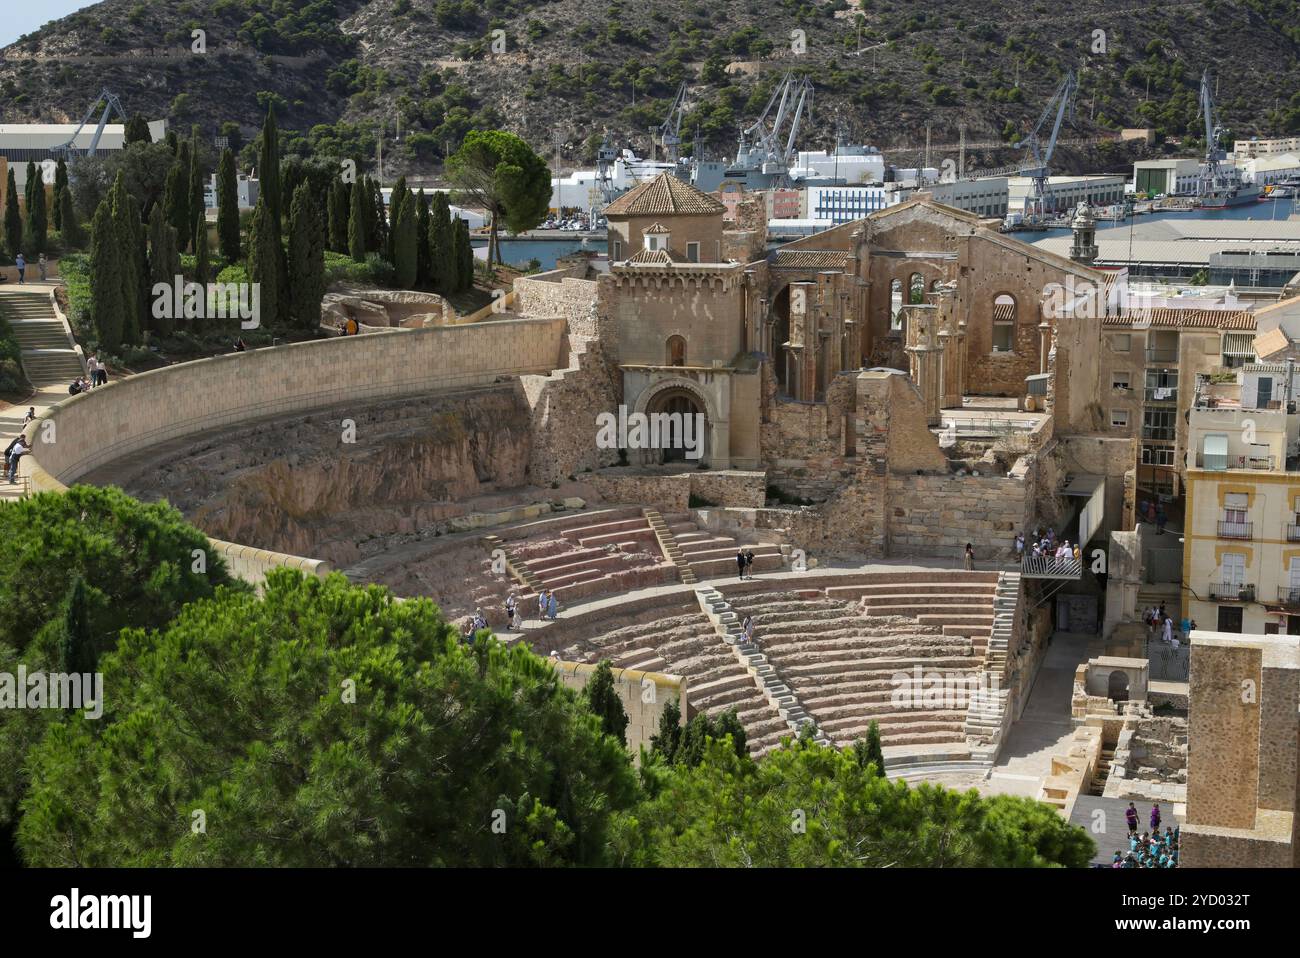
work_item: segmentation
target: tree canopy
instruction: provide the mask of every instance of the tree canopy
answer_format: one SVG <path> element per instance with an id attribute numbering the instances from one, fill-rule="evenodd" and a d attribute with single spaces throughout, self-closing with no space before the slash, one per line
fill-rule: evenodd
<path id="1" fill-rule="evenodd" d="M 447 161 L 447 174 L 458 191 L 490 213 L 489 265 L 499 263 L 498 232 L 503 224 L 511 233 L 518 233 L 535 227 L 545 219 L 551 198 L 550 172 L 546 163 L 523 139 L 512 133 L 492 129 L 492 131 L 470 131 L 459 148 Z"/>

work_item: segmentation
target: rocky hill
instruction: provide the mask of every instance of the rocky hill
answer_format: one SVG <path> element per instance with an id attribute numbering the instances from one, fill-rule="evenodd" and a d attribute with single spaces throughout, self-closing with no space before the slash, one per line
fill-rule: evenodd
<path id="1" fill-rule="evenodd" d="M 1202 68 L 1216 71 L 1220 112 L 1235 136 L 1300 131 L 1300 23 L 1297 0 L 1204 0 L 1155 4 L 1115 0 L 1056 0 L 1039 3 L 982 0 L 446 0 L 104 0 L 0 50 L 0 122 L 78 121 L 103 87 L 117 93 L 130 111 L 250 144 L 267 104 L 275 104 L 286 148 L 304 155 L 374 157 L 382 126 L 386 170 L 435 174 L 443 156 L 473 126 L 503 126 L 525 135 L 546 156 L 559 150 L 566 166 L 590 158 L 602 130 L 645 153 L 681 79 L 689 84 L 689 108 L 683 127 L 684 149 L 720 158 L 733 152 L 737 131 L 755 118 L 784 70 L 804 70 L 815 82 L 814 110 L 799 144 L 810 149 L 833 144 L 834 131 L 890 149 L 923 144 L 928 123 L 937 166 L 964 125 L 970 143 L 1007 144 L 1032 126 L 1068 67 L 1081 73 L 1075 120 L 1062 135 L 1081 141 L 1129 126 L 1152 126 L 1172 146 L 1198 147 L 1197 89 Z M 1062 151 L 1061 166 L 1078 170 L 1122 166 L 1130 158 L 1112 146 L 1081 143 Z M 1011 149 L 972 148 L 973 166 L 1015 162 Z"/>

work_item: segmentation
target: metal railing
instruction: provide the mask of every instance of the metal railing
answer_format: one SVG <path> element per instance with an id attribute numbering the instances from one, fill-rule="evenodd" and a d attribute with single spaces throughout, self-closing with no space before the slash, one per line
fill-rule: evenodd
<path id="1" fill-rule="evenodd" d="M 1147 363 L 1170 363 L 1177 362 L 1178 358 L 1178 347 L 1148 347 L 1146 350 Z"/>
<path id="2" fill-rule="evenodd" d="M 1278 586 L 1278 603 L 1289 606 L 1300 606 L 1300 587 L 1284 586 Z"/>
<path id="3" fill-rule="evenodd" d="M 1222 538 L 1245 539 L 1253 538 L 1253 522 L 1227 521 L 1221 520 L 1217 522 L 1218 530 L 1218 537 Z"/>
<path id="4" fill-rule="evenodd" d="M 1150 403 L 1155 402 L 1177 403 L 1178 387 L 1174 386 L 1172 387 L 1146 387 L 1143 401 Z M 1159 391 L 1166 394 L 1157 398 L 1154 394 Z"/>
<path id="5" fill-rule="evenodd" d="M 1211 583 L 1208 590 L 1211 601 L 1234 601 L 1251 602 L 1255 601 L 1255 584 L 1230 583 Z"/>
<path id="6" fill-rule="evenodd" d="M 1286 524 L 1285 531 L 1286 540 L 1292 542 L 1300 542 L 1300 525 L 1290 524 Z"/>
<path id="7" fill-rule="evenodd" d="M 1044 578 L 1082 578 L 1082 560 L 1073 557 L 1065 558 L 1058 558 L 1046 555 L 1036 556 L 1027 554 L 1022 557 L 1022 565 L 1021 574 L 1025 576 Z"/>

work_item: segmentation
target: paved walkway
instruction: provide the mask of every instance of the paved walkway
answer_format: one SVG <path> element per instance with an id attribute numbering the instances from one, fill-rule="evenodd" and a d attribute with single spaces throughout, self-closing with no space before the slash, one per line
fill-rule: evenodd
<path id="1" fill-rule="evenodd" d="M 26 337 L 27 325 L 46 327 L 51 320 L 18 318 L 17 302 L 38 293 L 48 296 L 57 284 L 52 282 L 31 282 L 21 285 L 7 283 L 0 285 L 0 303 L 21 345 L 24 370 L 36 391 L 28 399 L 0 412 L 0 449 L 6 447 L 19 431 L 28 408 L 34 406 L 38 416 L 54 404 L 67 397 L 70 378 L 64 378 L 63 366 L 51 366 L 47 363 L 33 362 L 36 357 L 46 357 L 52 352 L 62 352 L 46 348 L 42 340 Z M 11 484 L 0 480 L 0 500 L 16 499 L 25 487 L 22 483 Z"/>

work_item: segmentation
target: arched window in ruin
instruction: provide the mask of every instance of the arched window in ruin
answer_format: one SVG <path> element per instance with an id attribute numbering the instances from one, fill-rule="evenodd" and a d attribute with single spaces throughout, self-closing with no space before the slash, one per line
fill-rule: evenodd
<path id="1" fill-rule="evenodd" d="M 894 279 L 891 284 L 891 299 L 890 314 L 891 318 L 890 329 L 896 332 L 902 330 L 902 320 L 901 311 L 904 304 L 903 300 L 902 283 L 900 279 Z"/>
<path id="2" fill-rule="evenodd" d="M 1010 353 L 1015 351 L 1017 316 L 1017 304 L 1015 298 L 1009 294 L 1003 293 L 996 296 L 993 304 L 992 349 L 993 353 Z"/>
<path id="3" fill-rule="evenodd" d="M 686 366 L 686 343 L 683 337 L 679 335 L 674 335 L 669 337 L 666 344 L 667 352 L 667 364 L 673 366 Z"/>
<path id="4" fill-rule="evenodd" d="M 910 278 L 909 285 L 909 294 L 908 303 L 914 305 L 924 303 L 925 285 L 923 276 L 919 273 L 913 273 Z"/>

